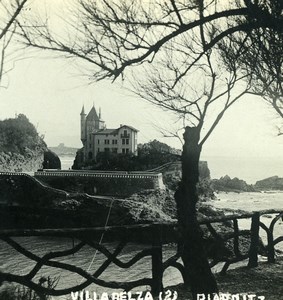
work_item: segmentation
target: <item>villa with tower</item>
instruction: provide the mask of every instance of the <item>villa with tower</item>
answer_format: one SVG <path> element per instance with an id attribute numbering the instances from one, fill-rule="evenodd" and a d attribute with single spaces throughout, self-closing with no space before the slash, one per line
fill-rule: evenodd
<path id="1" fill-rule="evenodd" d="M 92 160 L 96 160 L 96 157 L 99 152 L 110 152 L 120 154 L 128 154 L 137 155 L 137 136 L 138 130 L 131 126 L 121 124 L 118 128 L 112 129 L 106 128 L 105 121 L 102 120 L 101 113 L 101 109 L 99 109 L 98 115 L 94 105 L 91 109 L 87 115 L 83 106 L 80 116 L 81 120 L 81 139 L 83 146 L 83 148 L 79 150 L 79 160 L 81 163 Z"/>

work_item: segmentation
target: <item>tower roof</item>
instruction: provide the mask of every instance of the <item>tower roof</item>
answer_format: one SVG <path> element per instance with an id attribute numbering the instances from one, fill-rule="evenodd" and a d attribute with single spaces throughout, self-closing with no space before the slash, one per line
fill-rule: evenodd
<path id="1" fill-rule="evenodd" d="M 88 114 L 86 118 L 86 120 L 99 120 L 99 118 L 96 111 L 94 106 L 93 106 Z"/>
<path id="2" fill-rule="evenodd" d="M 85 115 L 84 104 L 82 107 L 81 115 Z"/>

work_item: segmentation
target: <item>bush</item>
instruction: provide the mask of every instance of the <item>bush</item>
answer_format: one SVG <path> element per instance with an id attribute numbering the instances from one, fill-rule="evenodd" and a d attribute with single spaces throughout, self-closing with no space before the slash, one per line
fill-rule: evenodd
<path id="1" fill-rule="evenodd" d="M 30 123 L 27 117 L 23 114 L 19 114 L 16 118 L 12 119 L 12 118 L 0 121 L 0 147 L 1 151 L 6 152 L 18 153 L 24 156 L 28 156 L 31 151 L 46 150 L 46 145 L 42 137 L 40 137 L 34 125 Z"/>

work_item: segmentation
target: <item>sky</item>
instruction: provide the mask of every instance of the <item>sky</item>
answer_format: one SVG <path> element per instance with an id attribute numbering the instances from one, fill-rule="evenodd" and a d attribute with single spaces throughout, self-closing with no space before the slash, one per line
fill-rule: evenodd
<path id="1" fill-rule="evenodd" d="M 82 146 L 80 139 L 80 114 L 83 104 L 87 113 L 94 104 L 97 110 L 101 107 L 102 116 L 108 128 L 116 128 L 121 124 L 131 125 L 139 130 L 137 142 L 142 143 L 157 139 L 176 148 L 183 147 L 177 138 L 164 138 L 158 128 L 173 128 L 176 121 L 176 117 L 134 96 L 118 84 L 114 84 L 109 81 L 91 82 L 85 77 L 79 76 L 76 68 L 67 60 L 63 58 L 56 58 L 51 53 L 35 52 L 24 50 L 18 60 L 2 84 L 8 86 L 0 88 L 0 120 L 13 117 L 17 114 L 24 113 L 44 137 L 48 146 L 55 146 L 62 142 L 67 146 L 78 147 Z M 235 176 L 241 177 L 241 170 L 238 166 L 240 160 L 244 169 L 243 161 L 255 162 L 250 167 L 254 170 L 247 171 L 246 178 L 250 178 L 253 171 L 253 178 L 266 175 L 283 175 L 283 136 L 278 137 L 276 127 L 282 120 L 278 119 L 273 109 L 261 99 L 250 96 L 245 96 L 228 111 L 204 146 L 202 154 L 202 159 L 210 160 L 214 170 L 215 177 L 227 174 L 233 167 Z M 267 160 L 272 161 L 273 167 L 267 172 L 266 164 Z M 226 159 L 225 163 L 218 161 L 222 157 Z M 261 171 L 257 170 L 263 161 Z"/>

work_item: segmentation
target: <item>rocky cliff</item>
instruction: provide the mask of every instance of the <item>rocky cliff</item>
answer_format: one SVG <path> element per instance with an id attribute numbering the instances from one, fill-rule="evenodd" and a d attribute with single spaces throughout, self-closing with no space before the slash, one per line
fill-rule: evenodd
<path id="1" fill-rule="evenodd" d="M 279 176 L 273 176 L 256 182 L 255 187 L 256 189 L 261 190 L 283 190 L 283 178 L 277 177 Z"/>
<path id="2" fill-rule="evenodd" d="M 0 121 L 0 171 L 6 171 L 31 172 L 41 168 L 47 163 L 49 167 L 57 168 L 60 167 L 59 159 L 57 155 L 49 151 L 46 144 L 43 139 L 43 137 L 39 135 L 35 127 L 24 114 L 20 114 L 13 118 Z"/>

